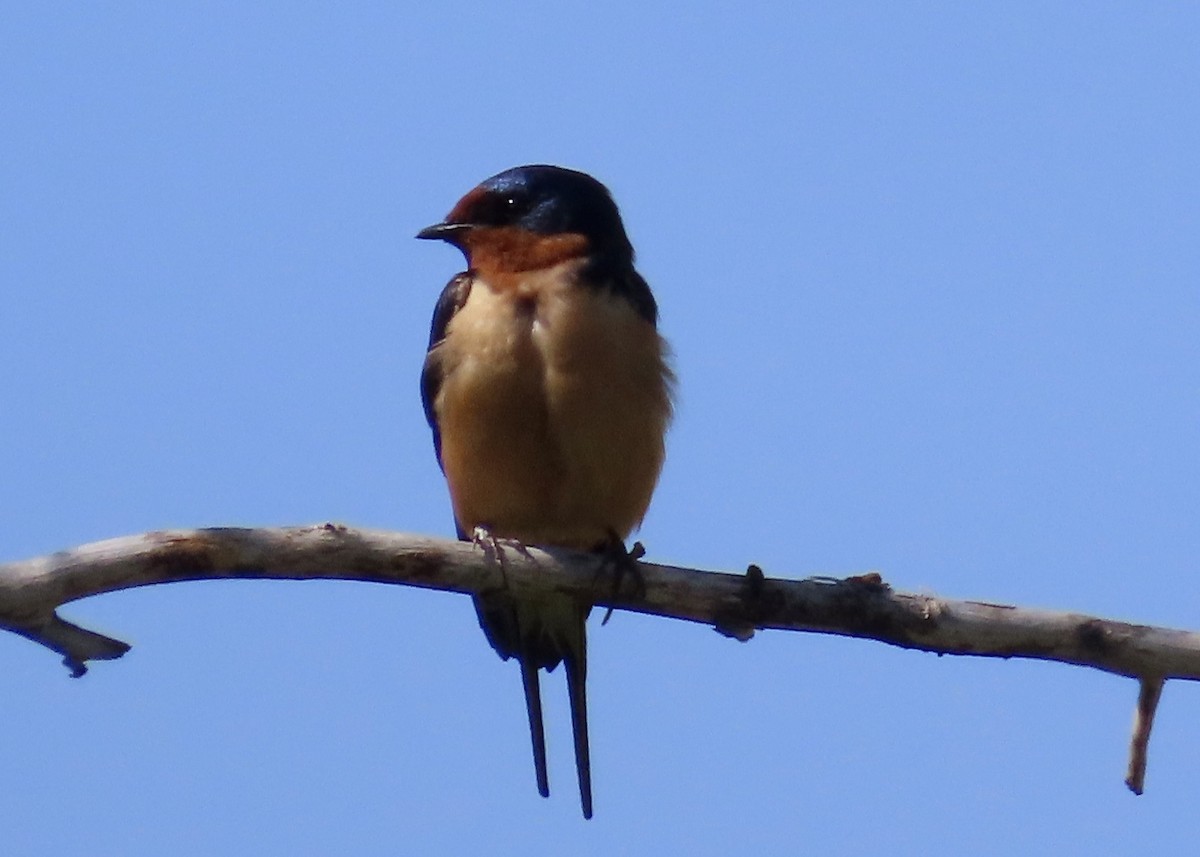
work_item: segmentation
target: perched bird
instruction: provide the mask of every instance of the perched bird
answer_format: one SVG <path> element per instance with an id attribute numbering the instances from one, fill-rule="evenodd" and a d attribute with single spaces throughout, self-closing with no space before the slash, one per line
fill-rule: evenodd
<path id="1" fill-rule="evenodd" d="M 673 376 L 667 362 L 667 346 L 657 331 L 657 305 L 648 285 L 634 268 L 634 252 L 608 188 L 587 174 L 555 166 L 533 165 L 510 169 L 488 179 L 465 195 L 442 222 L 422 230 L 416 237 L 446 241 L 463 252 L 469 269 L 450 280 L 436 304 L 421 380 L 422 398 L 439 462 L 447 481 L 459 538 L 513 540 L 521 544 L 624 553 L 623 541 L 643 520 L 664 460 L 664 435 L 671 418 Z M 564 663 L 570 699 L 578 777 L 584 817 L 592 815 L 586 700 L 586 619 L 592 606 L 557 593 L 518 597 L 506 589 L 474 596 L 479 622 L 489 641 L 503 659 L 516 658 L 521 668 L 539 793 L 549 796 L 538 672 Z"/>

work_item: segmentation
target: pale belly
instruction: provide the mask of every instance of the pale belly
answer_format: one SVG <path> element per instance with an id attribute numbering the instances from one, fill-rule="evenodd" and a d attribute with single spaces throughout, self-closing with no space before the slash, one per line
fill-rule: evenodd
<path id="1" fill-rule="evenodd" d="M 614 533 L 623 540 L 641 523 L 664 460 L 663 438 L 670 418 L 670 379 L 661 338 L 627 303 L 603 292 L 569 286 L 552 272 L 529 281 L 521 294 L 498 292 L 476 282 L 465 305 L 452 320 L 443 343 L 443 382 L 435 403 L 442 432 L 442 458 L 457 521 L 467 533 L 481 524 L 497 535 L 530 543 L 592 549 Z"/>

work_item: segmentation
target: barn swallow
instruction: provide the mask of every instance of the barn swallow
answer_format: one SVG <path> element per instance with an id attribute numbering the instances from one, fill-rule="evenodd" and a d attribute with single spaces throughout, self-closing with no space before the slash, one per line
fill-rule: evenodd
<path id="1" fill-rule="evenodd" d="M 443 221 L 420 231 L 416 237 L 446 241 L 464 253 L 468 269 L 451 279 L 436 303 L 420 390 L 439 463 L 447 480 L 458 537 L 462 539 L 487 538 L 597 552 L 624 551 L 623 542 L 644 518 L 664 460 L 664 436 L 671 418 L 673 380 L 666 343 L 657 331 L 657 304 L 647 283 L 634 267 L 634 253 L 615 202 L 605 186 L 587 174 L 555 166 L 531 165 L 500 172 L 466 194 Z M 549 796 L 538 671 L 565 664 L 582 809 L 586 819 L 593 816 L 586 706 L 586 620 L 592 605 L 552 591 L 517 597 L 508 588 L 473 596 L 480 626 L 501 659 L 516 658 L 521 668 L 539 794 Z"/>

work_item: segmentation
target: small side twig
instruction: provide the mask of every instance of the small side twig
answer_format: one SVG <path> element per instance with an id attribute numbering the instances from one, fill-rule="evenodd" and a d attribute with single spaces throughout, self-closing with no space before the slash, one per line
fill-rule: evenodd
<path id="1" fill-rule="evenodd" d="M 41 644 L 63 656 L 63 664 L 70 670 L 72 678 L 79 678 L 87 672 L 86 660 L 109 660 L 119 658 L 131 648 L 129 644 L 86 629 L 62 619 L 56 612 L 51 612 L 47 618 L 34 624 L 5 628 L 34 642 Z"/>
<path id="2" fill-rule="evenodd" d="M 1125 782 L 1129 789 L 1140 796 L 1143 792 L 1148 755 L 1148 745 L 1154 719 L 1165 681 L 1160 675 L 1153 677 L 1141 677 L 1139 681 L 1139 691 L 1130 746 L 1129 766 Z"/>

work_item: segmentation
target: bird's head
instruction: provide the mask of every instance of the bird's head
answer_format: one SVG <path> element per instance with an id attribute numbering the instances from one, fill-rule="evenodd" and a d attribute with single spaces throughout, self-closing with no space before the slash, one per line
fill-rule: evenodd
<path id="1" fill-rule="evenodd" d="M 550 165 L 530 165 L 510 169 L 489 178 L 465 195 L 454 207 L 444 221 L 419 231 L 417 238 L 443 240 L 462 250 L 470 267 L 514 272 L 548 267 L 576 257 L 603 258 L 607 263 L 632 267 L 633 251 L 616 205 L 605 185 L 585 173 Z"/>

